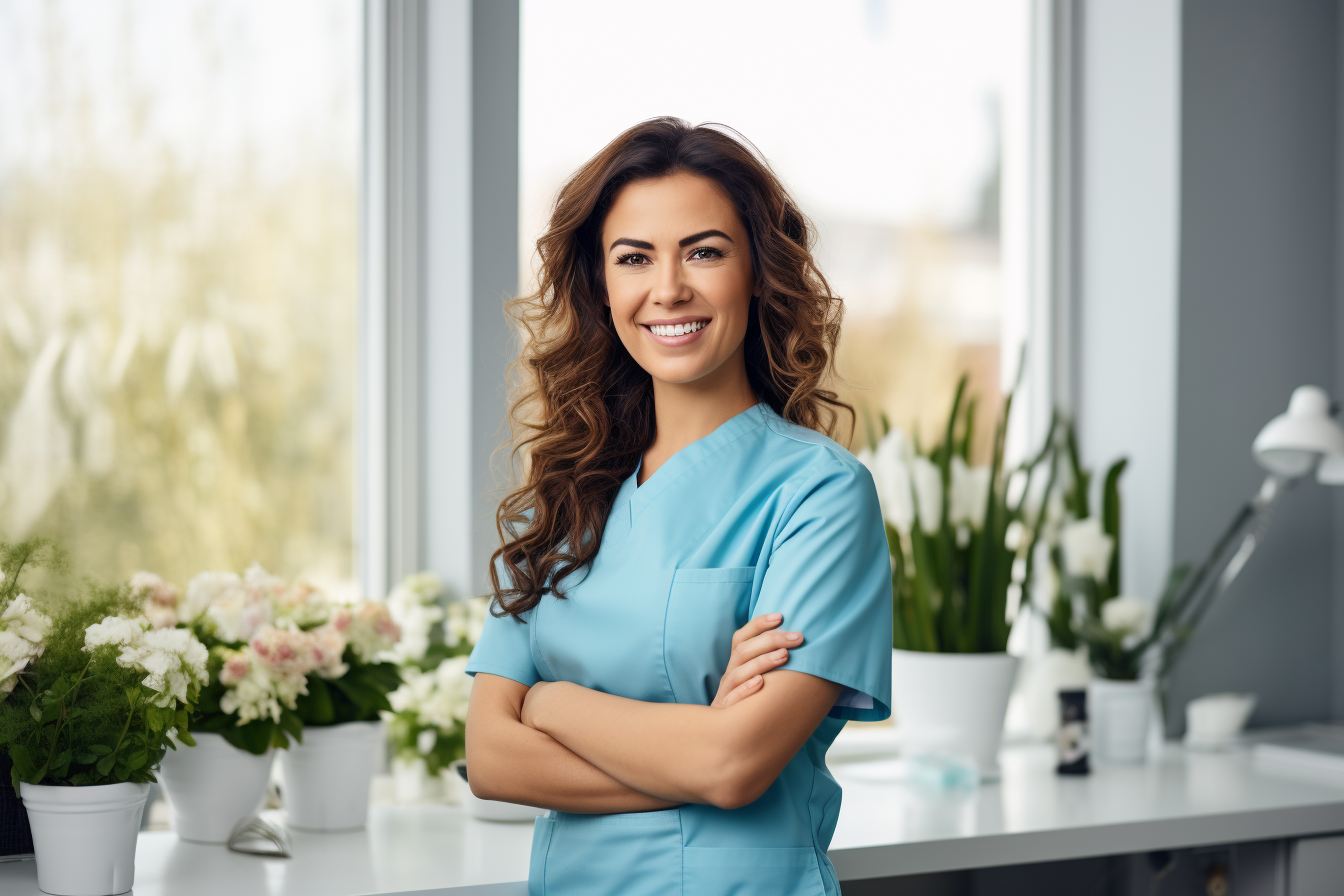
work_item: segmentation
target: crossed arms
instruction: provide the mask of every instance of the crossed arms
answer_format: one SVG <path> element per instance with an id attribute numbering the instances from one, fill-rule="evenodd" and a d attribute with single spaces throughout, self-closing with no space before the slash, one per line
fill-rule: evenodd
<path id="1" fill-rule="evenodd" d="M 812 675 L 778 668 L 787 658 L 787 649 L 801 643 L 801 634 L 775 630 L 783 619 L 774 614 L 755 618 L 734 635 L 732 655 L 715 700 L 710 706 L 643 702 L 594 691 L 569 682 L 542 682 L 530 687 L 500 676 L 477 673 L 468 714 L 466 745 L 470 787 L 476 796 L 577 813 L 615 813 L 657 810 L 692 801 L 732 810 L 760 797 L 829 712 L 842 686 Z"/>

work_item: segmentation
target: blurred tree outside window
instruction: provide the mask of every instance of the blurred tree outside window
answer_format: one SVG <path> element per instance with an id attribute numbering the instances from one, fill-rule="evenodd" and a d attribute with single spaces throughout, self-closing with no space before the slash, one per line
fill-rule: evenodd
<path id="1" fill-rule="evenodd" d="M 754 142 L 819 229 L 818 262 L 847 309 L 838 356 L 839 391 L 862 415 L 852 448 L 863 445 L 862 412 L 885 413 L 893 425 L 917 432 L 925 446 L 939 440 L 959 374 L 967 371 L 980 398 L 976 454 L 984 462 L 1002 389 L 1014 374 L 1026 330 L 1025 195 L 1031 0 L 670 0 L 633 4 L 612 0 L 522 0 L 520 229 L 522 290 L 534 289 L 535 245 L 562 180 L 626 127 L 659 114 L 726 124 Z"/>
<path id="2" fill-rule="evenodd" d="M 116 0 L 6 0 L 0 7 L 0 537 L 56 536 L 71 550 L 82 569 L 108 579 L 148 568 L 180 583 L 204 568 L 241 568 L 254 560 L 282 574 L 348 578 L 352 564 L 353 475 L 361 15 L 358 0 Z"/>

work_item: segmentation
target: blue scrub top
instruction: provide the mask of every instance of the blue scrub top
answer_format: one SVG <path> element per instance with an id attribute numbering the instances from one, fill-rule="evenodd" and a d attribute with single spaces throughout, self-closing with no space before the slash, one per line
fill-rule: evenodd
<path id="1" fill-rule="evenodd" d="M 540 680 L 560 680 L 642 701 L 709 705 L 727 666 L 733 633 L 755 615 L 780 611 L 785 629 L 804 632 L 804 645 L 792 650 L 784 669 L 809 673 L 845 686 L 834 708 L 761 798 L 734 811 L 694 803 L 663 811 L 584 816 L 553 811 L 535 822 L 528 891 L 535 896 L 574 896 L 606 893 L 627 896 L 820 896 L 840 891 L 827 851 L 837 820 L 842 791 L 825 765 L 825 753 L 846 719 L 879 720 L 890 716 L 892 585 L 885 531 L 872 478 L 855 456 L 822 434 L 788 422 L 761 402 L 676 453 L 639 487 L 637 469 L 618 489 L 598 553 L 589 569 L 564 581 L 565 600 L 549 595 L 519 620 L 489 618 L 466 671 L 499 675 L 530 686 Z"/>

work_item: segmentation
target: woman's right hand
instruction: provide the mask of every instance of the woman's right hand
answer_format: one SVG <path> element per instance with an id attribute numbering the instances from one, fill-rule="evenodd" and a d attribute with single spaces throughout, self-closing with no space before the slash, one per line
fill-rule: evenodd
<path id="1" fill-rule="evenodd" d="M 728 666 L 721 679 L 718 692 L 711 706 L 717 708 L 726 708 L 757 692 L 763 685 L 763 674 L 784 665 L 788 657 L 788 650 L 799 646 L 803 640 L 802 633 L 776 630 L 784 618 L 778 612 L 755 617 L 734 633 Z"/>

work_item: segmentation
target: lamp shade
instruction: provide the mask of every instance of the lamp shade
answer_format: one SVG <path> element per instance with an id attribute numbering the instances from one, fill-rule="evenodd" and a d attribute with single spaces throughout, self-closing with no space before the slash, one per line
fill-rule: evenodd
<path id="1" fill-rule="evenodd" d="M 1302 386 L 1294 390 L 1287 412 L 1273 419 L 1263 428 L 1254 441 L 1252 448 L 1256 461 L 1269 472 L 1289 478 L 1296 478 L 1307 474 L 1319 463 L 1327 467 L 1328 475 L 1339 475 L 1339 482 L 1344 482 L 1344 432 L 1332 418 L 1329 395 L 1320 387 Z"/>

